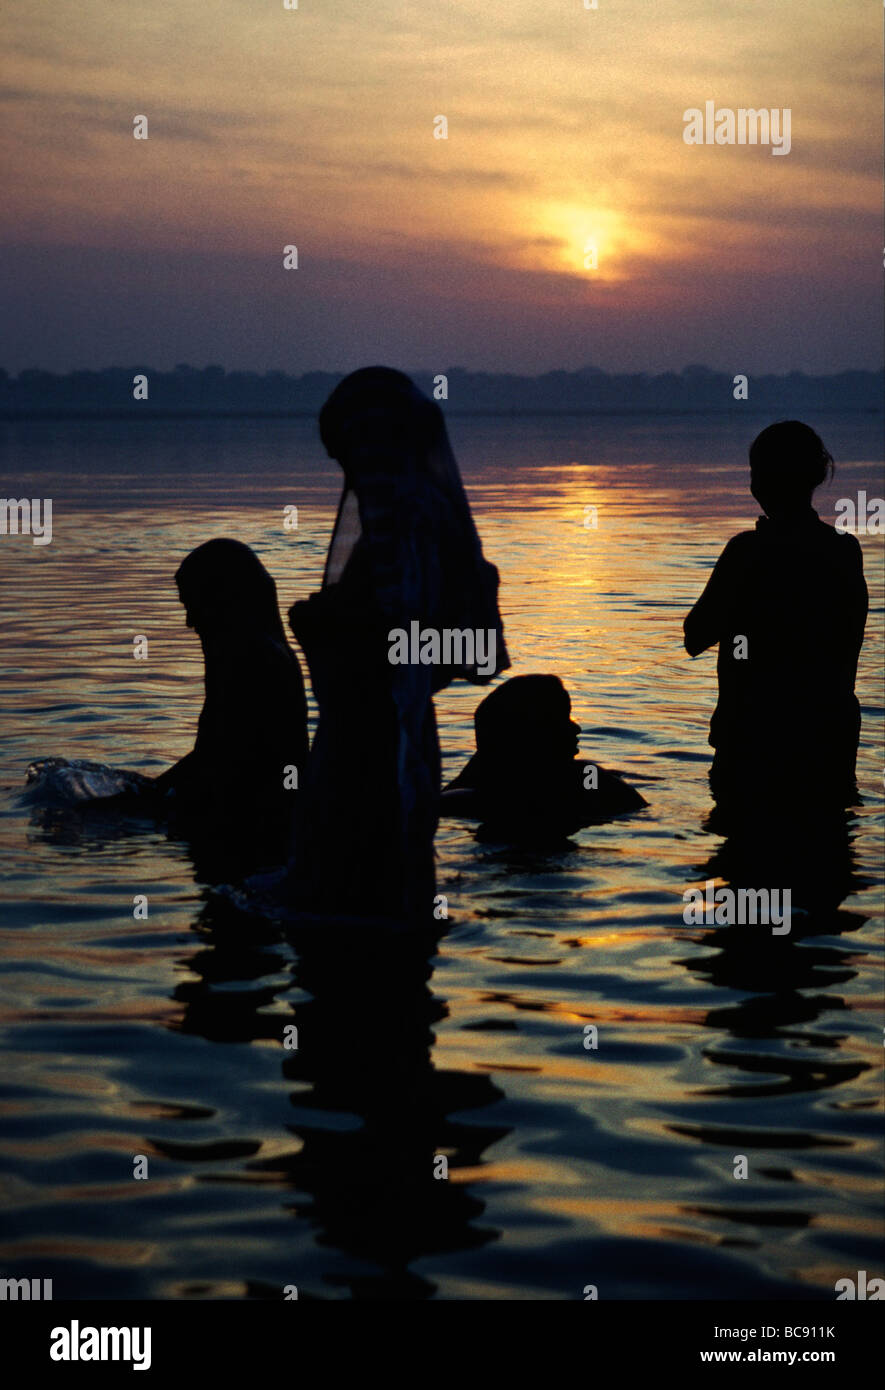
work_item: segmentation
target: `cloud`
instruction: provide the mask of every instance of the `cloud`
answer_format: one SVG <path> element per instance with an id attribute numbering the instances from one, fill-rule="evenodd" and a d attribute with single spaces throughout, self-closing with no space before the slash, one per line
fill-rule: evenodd
<path id="1" fill-rule="evenodd" d="M 509 297 L 494 319 L 523 326 L 539 353 L 560 326 L 567 343 L 577 305 L 623 304 L 626 324 L 643 297 L 646 310 L 637 352 L 652 332 L 671 337 L 673 286 L 678 285 L 687 318 L 713 303 L 737 317 L 716 331 L 739 335 L 757 322 L 734 287 L 742 276 L 750 289 L 776 275 L 785 300 L 798 314 L 811 262 L 822 280 L 842 286 L 841 318 L 866 342 L 870 294 L 862 271 L 877 240 L 880 140 L 872 114 L 880 109 L 875 7 L 834 7 L 830 0 L 686 0 L 658 7 L 645 0 L 601 0 L 598 11 L 534 0 L 338 0 L 293 11 L 241 0 L 155 0 L 149 5 L 54 0 L 50 17 L 31 0 L 6 0 L 10 60 L 1 99 L 7 175 L 0 233 L 6 243 L 101 250 L 120 268 L 130 252 L 150 266 L 157 292 L 179 295 L 179 336 L 189 332 L 186 281 L 165 281 L 178 254 L 191 254 L 192 278 L 229 253 L 234 298 L 256 284 L 246 266 L 265 266 L 271 285 L 285 243 L 298 243 L 313 289 L 340 306 L 335 277 L 317 269 L 334 264 L 353 298 L 352 314 L 429 323 L 423 308 L 446 284 L 469 350 L 476 343 L 468 296 L 489 309 L 493 293 Z M 765 149 L 687 148 L 682 139 L 682 111 L 709 98 L 727 106 L 791 106 L 793 151 L 776 160 Z M 32 293 L 49 351 L 56 306 L 32 262 Z M 600 241 L 600 274 L 592 284 L 579 273 L 585 239 Z M 132 141 L 133 115 L 148 114 L 150 140 Z M 435 115 L 449 117 L 449 140 L 433 140 Z M 396 296 L 389 314 L 377 294 L 382 283 Z"/>

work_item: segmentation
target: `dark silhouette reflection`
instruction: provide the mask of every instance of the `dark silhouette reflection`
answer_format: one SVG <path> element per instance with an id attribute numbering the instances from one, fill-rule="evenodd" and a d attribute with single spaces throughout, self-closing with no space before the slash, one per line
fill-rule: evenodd
<path id="1" fill-rule="evenodd" d="M 575 759 L 581 727 L 571 718 L 571 700 L 561 680 L 556 675 L 529 675 L 510 678 L 480 702 L 474 716 L 477 751 L 442 793 L 441 812 L 482 820 L 481 837 L 530 845 L 559 844 L 580 827 L 600 822 L 648 805 L 642 796 L 616 773 L 610 772 L 588 758 Z"/>
<path id="2" fill-rule="evenodd" d="M 207 823 L 166 815 L 162 806 L 153 799 L 149 789 L 136 796 L 111 796 L 69 804 L 34 804 L 29 807 L 29 823 L 46 843 L 88 853 L 131 842 L 133 851 L 141 850 L 147 838 L 169 843 L 181 850 L 188 860 L 198 883 L 213 885 L 235 882 L 267 862 L 267 845 L 274 843 L 227 819 Z M 108 774 L 130 776 L 121 770 L 95 764 L 103 780 Z M 46 760 L 62 763 L 66 760 Z"/>
<path id="3" fill-rule="evenodd" d="M 815 432 L 798 421 L 772 424 L 758 436 L 750 448 L 751 492 L 766 512 L 753 531 L 739 533 L 726 545 L 700 598 L 685 620 L 685 645 L 692 657 L 718 643 L 719 700 L 711 722 L 710 742 L 716 751 L 710 776 L 713 793 L 719 803 L 752 809 L 775 798 L 785 805 L 847 806 L 856 801 L 855 762 L 861 717 L 854 687 L 868 604 L 858 540 L 822 522 L 811 505 L 812 493 L 832 469 L 832 458 Z"/>
<path id="4" fill-rule="evenodd" d="M 458 677 L 482 684 L 508 665 L 497 601 L 498 573 L 484 558 L 440 409 L 399 372 L 380 367 L 354 372 L 336 387 L 320 414 L 320 432 L 327 451 L 344 469 L 344 486 L 320 591 L 290 609 L 291 628 L 306 656 L 319 712 L 289 888 L 294 904 L 305 912 L 426 923 L 432 918 L 434 891 L 433 837 L 436 828 L 441 774 L 433 695 Z M 340 873 L 342 843 L 347 845 L 348 873 Z M 458 631 L 457 649 L 443 635 Z"/>
<path id="5" fill-rule="evenodd" d="M 241 917 L 217 909 L 216 900 L 210 897 L 195 927 L 201 942 L 200 950 L 186 959 L 187 969 L 199 978 L 177 985 L 173 997 L 186 1005 L 180 1031 L 194 1034 L 215 1042 L 250 1042 L 281 1038 L 280 1016 L 264 1013 L 280 994 L 291 988 L 290 957 L 282 931 L 273 923 L 257 918 L 250 920 L 247 932 Z"/>
<path id="6" fill-rule="evenodd" d="M 801 1182 L 799 1173 L 767 1156 L 832 1148 L 852 1149 L 854 1141 L 821 1124 L 808 1126 L 809 1108 L 790 1103 L 794 1096 L 823 1091 L 834 1092 L 869 1069 L 869 1064 L 851 1052 L 845 988 L 857 973 L 855 952 L 831 939 L 860 929 L 866 918 L 839 908 L 844 898 L 866 884 L 855 868 L 850 817 L 836 812 L 817 819 L 794 817 L 790 822 L 762 816 L 731 827 L 731 833 L 697 873 L 702 880 L 720 878 L 734 888 L 776 883 L 788 886 L 800 911 L 792 915 L 790 933 L 776 936 L 766 925 L 732 925 L 708 929 L 703 941 L 714 953 L 680 962 L 708 985 L 745 994 L 707 1012 L 701 1023 L 719 1036 L 703 1050 L 707 1061 L 731 1074 L 695 1093 L 695 1109 L 702 1109 L 702 1121 L 669 1125 L 673 1132 L 712 1146 L 728 1156 L 746 1155 L 753 1176 L 772 1184 L 761 1201 L 758 1187 L 734 1183 L 726 1203 L 686 1204 L 685 1213 L 711 1219 L 737 1231 L 790 1230 L 810 1225 L 819 1211 L 819 1195 L 811 1190 L 804 1204 L 802 1188 L 776 1186 Z M 784 1101 L 782 1111 L 762 1107 L 749 1119 L 743 1102 Z M 832 1015 L 845 1011 L 846 1027 L 842 1034 L 832 1029 Z M 706 828 L 721 828 L 722 812 L 714 812 Z M 749 1248 L 762 1244 L 762 1237 L 738 1238 Z M 814 1026 L 826 1017 L 828 1028 Z"/>
<path id="7" fill-rule="evenodd" d="M 110 789 L 119 786 L 117 770 L 86 760 L 69 760 L 62 758 L 49 758 L 34 762 L 27 768 L 27 784 L 19 799 L 28 812 L 29 823 L 47 842 L 66 847 L 99 848 L 106 842 L 135 838 L 156 829 L 156 815 L 147 795 L 141 796 L 137 787 L 131 797 L 122 798 Z M 86 788 L 86 799 L 70 799 L 71 786 Z M 112 794 L 92 799 L 96 784 L 102 789 L 107 788 Z M 148 785 L 149 778 L 140 779 Z"/>
<path id="8" fill-rule="evenodd" d="M 435 1291 L 432 1284 L 409 1271 L 411 1263 L 424 1255 L 477 1247 L 495 1239 L 498 1232 L 476 1225 L 485 1205 L 457 1180 L 458 1171 L 480 1165 L 484 1151 L 508 1132 L 507 1127 L 470 1123 L 458 1113 L 494 1104 L 503 1094 L 485 1075 L 435 1069 L 431 1059 L 433 1025 L 445 1016 L 445 1006 L 429 989 L 436 936 L 420 932 L 301 929 L 293 933 L 256 920 L 245 932 L 243 918 L 212 899 L 197 927 L 204 945 L 187 963 L 200 979 L 180 985 L 174 995 L 185 1007 L 181 1028 L 218 1042 L 282 1038 L 285 1022 L 295 1022 L 298 1048 L 284 1052 L 283 1075 L 299 1085 L 291 1100 L 299 1115 L 289 1129 L 303 1144 L 298 1153 L 248 1161 L 247 1171 L 272 1176 L 311 1200 L 298 1202 L 297 1218 L 314 1226 L 317 1245 L 332 1247 L 370 1269 L 347 1276 L 324 1276 L 360 1298 L 427 1298 Z M 290 1021 L 261 1011 L 293 985 L 278 973 L 291 945 L 296 952 L 295 983 L 311 996 L 294 1007 Z M 314 1291 L 323 1277 L 320 1255 L 318 1280 L 315 1263 L 300 1274 Z M 435 1157 L 448 1158 L 449 1179 L 434 1178 Z M 243 1146 L 237 1152 L 247 1159 L 254 1150 Z"/>
<path id="9" fill-rule="evenodd" d="M 857 872 L 852 842 L 853 828 L 850 816 L 837 812 L 821 817 L 794 817 L 788 822 L 764 817 L 732 827 L 725 841 L 697 871 L 700 880 L 720 878 L 733 888 L 776 884 L 790 890 L 793 909 L 788 934 L 775 934 L 768 925 L 736 924 L 707 930 L 704 940 L 714 954 L 683 961 L 685 967 L 713 986 L 747 994 L 707 1013 L 703 1025 L 737 1039 L 757 1041 L 758 1048 L 715 1046 L 705 1052 L 710 1061 L 750 1074 L 749 1083 L 718 1088 L 708 1094 L 743 1097 L 776 1095 L 835 1087 L 867 1070 L 866 1062 L 837 1056 L 844 1040 L 836 1033 L 812 1027 L 820 1016 L 845 1009 L 844 988 L 857 974 L 855 953 L 845 945 L 833 943 L 832 938 L 858 931 L 867 918 L 840 906 L 845 898 L 868 884 Z M 714 811 L 705 828 L 716 830 L 721 824 L 721 814 Z M 759 1143 L 759 1135 L 746 1136 L 749 1146 Z"/>

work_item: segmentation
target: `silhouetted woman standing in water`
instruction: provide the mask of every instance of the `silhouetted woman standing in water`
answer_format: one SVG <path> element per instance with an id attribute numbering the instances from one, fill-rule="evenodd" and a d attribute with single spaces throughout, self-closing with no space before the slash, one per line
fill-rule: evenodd
<path id="1" fill-rule="evenodd" d="M 800 421 L 782 421 L 763 430 L 750 447 L 751 493 L 764 511 L 754 530 L 740 533 L 728 542 L 699 598 L 684 622 L 685 645 L 692 657 L 718 643 L 719 700 L 711 722 L 710 743 L 716 750 L 709 781 L 718 804 L 761 816 L 780 804 L 805 813 L 811 807 L 844 807 L 856 800 L 855 765 L 861 715 L 854 687 L 868 604 L 861 550 L 856 538 L 822 522 L 812 505 L 812 495 L 832 470 L 833 460 L 815 431 Z"/>
<path id="2" fill-rule="evenodd" d="M 426 924 L 432 921 L 434 889 L 433 845 L 440 789 L 440 760 L 432 696 L 458 677 L 482 684 L 508 665 L 497 604 L 498 570 L 485 561 L 440 410 L 402 373 L 379 367 L 354 372 L 336 387 L 320 414 L 320 433 L 327 452 L 342 465 L 345 483 L 320 591 L 290 609 L 290 625 L 307 658 L 320 717 L 309 765 L 293 867 L 296 904 L 309 912 Z M 493 633 L 492 661 L 458 660 L 447 665 L 391 662 L 392 634 L 416 623 L 423 629 Z"/>

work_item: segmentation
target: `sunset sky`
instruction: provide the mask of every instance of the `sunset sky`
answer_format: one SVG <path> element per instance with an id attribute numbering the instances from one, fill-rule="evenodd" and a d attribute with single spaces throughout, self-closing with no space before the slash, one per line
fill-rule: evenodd
<path id="1" fill-rule="evenodd" d="M 374 360 L 409 368 L 535 372 L 593 364 L 612 370 L 669 370 L 697 361 L 731 372 L 833 371 L 881 363 L 881 6 L 870 0 L 604 0 L 591 12 L 578 0 L 301 0 L 296 12 L 273 0 L 6 0 L 0 21 L 7 58 L 1 100 L 4 180 L 0 309 L 6 324 L 0 364 L 9 369 L 218 362 L 229 368 L 344 371 Z M 710 99 L 720 107 L 791 108 L 792 150 L 779 158 L 767 147 L 687 146 L 682 113 Z M 133 116 L 148 116 L 149 140 L 133 140 Z M 284 245 L 298 245 L 299 269 L 283 270 Z M 597 245 L 598 268 L 583 268 L 586 242 Z M 433 138 L 438 115 L 448 119 L 448 140 Z"/>

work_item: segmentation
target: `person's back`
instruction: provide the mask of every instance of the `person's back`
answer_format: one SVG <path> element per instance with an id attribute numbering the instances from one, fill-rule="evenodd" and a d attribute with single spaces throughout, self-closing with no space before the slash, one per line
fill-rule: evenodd
<path id="1" fill-rule="evenodd" d="M 267 810 L 287 800 L 285 768 L 290 768 L 289 781 L 294 789 L 305 772 L 308 752 L 306 702 L 303 680 L 295 654 L 285 641 L 258 627 L 212 654 L 211 672 L 207 663 L 206 698 L 198 723 L 198 731 L 194 749 L 207 795 L 223 794 L 225 801 L 237 796 Z"/>
<path id="2" fill-rule="evenodd" d="M 193 751 L 156 780 L 157 790 L 170 797 L 170 810 L 191 831 L 211 840 L 217 835 L 253 846 L 246 855 L 268 864 L 285 857 L 300 783 L 306 768 L 308 749 L 306 696 L 298 659 L 286 641 L 279 614 L 274 581 L 253 551 L 238 541 L 217 538 L 201 546 L 187 557 L 175 575 L 189 624 L 199 633 L 205 661 L 205 698 Z"/>
<path id="3" fill-rule="evenodd" d="M 854 791 L 854 766 L 861 719 L 854 685 L 867 608 L 861 553 L 856 539 L 822 522 L 810 502 L 815 487 L 824 480 L 833 461 L 814 431 L 798 422 L 783 422 L 765 429 L 751 447 L 751 490 L 768 515 L 759 518 L 754 531 L 739 533 L 725 548 L 704 591 L 685 621 L 685 646 L 692 656 L 718 643 L 719 701 L 711 722 L 710 741 L 716 752 L 710 778 L 715 796 L 752 800 L 773 789 L 850 801 Z"/>

